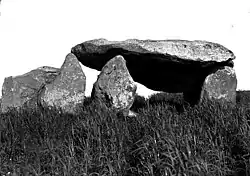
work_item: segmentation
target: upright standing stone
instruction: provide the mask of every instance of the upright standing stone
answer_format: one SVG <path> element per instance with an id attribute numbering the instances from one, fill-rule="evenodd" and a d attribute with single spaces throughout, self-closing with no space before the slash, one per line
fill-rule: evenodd
<path id="1" fill-rule="evenodd" d="M 221 100 L 227 102 L 231 102 L 235 104 L 236 104 L 236 95 L 237 81 L 235 72 L 233 68 L 227 66 L 222 69 L 220 69 L 211 74 L 207 76 L 204 82 L 202 90 L 203 95 L 202 97 L 211 99 L 211 100 L 215 99 L 216 100 Z"/>
<path id="2" fill-rule="evenodd" d="M 137 87 L 135 83 L 130 75 L 126 66 L 126 62 L 122 56 L 117 56 L 112 59 L 106 63 L 106 64 L 102 69 L 100 75 L 99 75 L 97 80 L 94 84 L 92 92 L 92 98 L 97 99 L 104 103 L 107 107 L 112 109 L 118 112 L 122 112 L 129 115 L 129 110 L 132 105 L 134 101 L 136 91 Z"/>
<path id="3" fill-rule="evenodd" d="M 75 109 L 74 110 L 75 107 L 83 102 L 85 96 L 86 78 L 84 73 L 77 59 L 74 55 L 75 54 L 69 54 L 67 55 L 65 60 L 61 68 L 60 73 L 52 83 L 45 86 L 41 92 L 40 99 L 42 107 L 43 106 L 54 106 L 58 108 L 62 108 L 65 112 L 73 113 Z"/>

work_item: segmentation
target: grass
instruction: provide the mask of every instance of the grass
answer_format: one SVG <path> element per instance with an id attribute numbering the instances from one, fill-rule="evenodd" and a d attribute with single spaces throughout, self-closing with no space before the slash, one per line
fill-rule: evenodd
<path id="1" fill-rule="evenodd" d="M 82 176 L 113 175 L 122 176 L 161 176 L 178 175 L 191 176 L 214 175 L 218 176 L 222 175 L 231 176 L 235 175 L 244 176 L 250 175 L 250 92 L 238 91 L 237 96 L 237 106 L 233 107 L 228 104 L 220 104 L 216 102 L 207 101 L 194 107 L 190 107 L 183 102 L 182 95 L 166 94 L 157 94 L 148 99 L 138 96 L 131 109 L 139 115 L 135 117 L 122 117 L 92 101 L 88 97 L 76 115 L 64 114 L 58 109 L 31 109 L 27 107 L 17 111 L 13 108 L 7 113 L 0 114 L 0 175 L 9 175 L 14 176 L 25 175 Z"/>

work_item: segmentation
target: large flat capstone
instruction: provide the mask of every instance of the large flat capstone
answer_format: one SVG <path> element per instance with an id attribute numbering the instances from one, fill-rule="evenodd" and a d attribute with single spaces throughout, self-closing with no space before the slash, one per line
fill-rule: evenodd
<path id="1" fill-rule="evenodd" d="M 236 58 L 232 51 L 219 44 L 205 41 L 166 40 L 143 40 L 131 39 L 123 41 L 110 41 L 103 39 L 97 39 L 84 42 L 73 47 L 71 51 L 83 65 L 101 71 L 102 67 L 111 59 L 118 55 L 122 55 L 126 61 L 127 67 L 134 81 L 138 82 L 153 90 L 175 93 L 182 92 L 191 92 L 199 87 L 201 88 L 207 76 L 211 73 L 226 66 L 233 67 L 233 60 Z"/>

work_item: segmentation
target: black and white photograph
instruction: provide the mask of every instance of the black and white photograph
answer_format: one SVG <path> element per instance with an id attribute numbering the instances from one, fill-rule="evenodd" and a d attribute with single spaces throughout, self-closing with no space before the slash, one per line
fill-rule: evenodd
<path id="1" fill-rule="evenodd" d="M 102 0 L 0 0 L 0 176 L 250 176 L 250 31 L 250 0 L 244 0 Z"/>

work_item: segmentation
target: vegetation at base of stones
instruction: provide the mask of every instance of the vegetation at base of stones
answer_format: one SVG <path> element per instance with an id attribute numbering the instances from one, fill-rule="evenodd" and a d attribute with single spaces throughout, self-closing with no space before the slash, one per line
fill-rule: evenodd
<path id="1" fill-rule="evenodd" d="M 9 112 L 0 114 L 0 175 L 7 175 L 114 175 L 120 176 L 131 175 L 153 175 L 157 176 L 174 175 L 210 175 L 242 175 L 250 175 L 250 109 L 249 105 L 250 93 L 241 91 L 237 93 L 237 105 L 233 107 L 229 105 L 208 101 L 202 103 L 191 108 L 183 102 L 182 94 L 156 94 L 147 99 L 137 96 L 131 109 L 139 115 L 135 117 L 117 117 L 115 113 L 101 106 L 90 98 L 86 98 L 76 114 L 61 113 L 59 109 L 35 109 L 23 108 L 20 112 L 13 109 Z"/>

